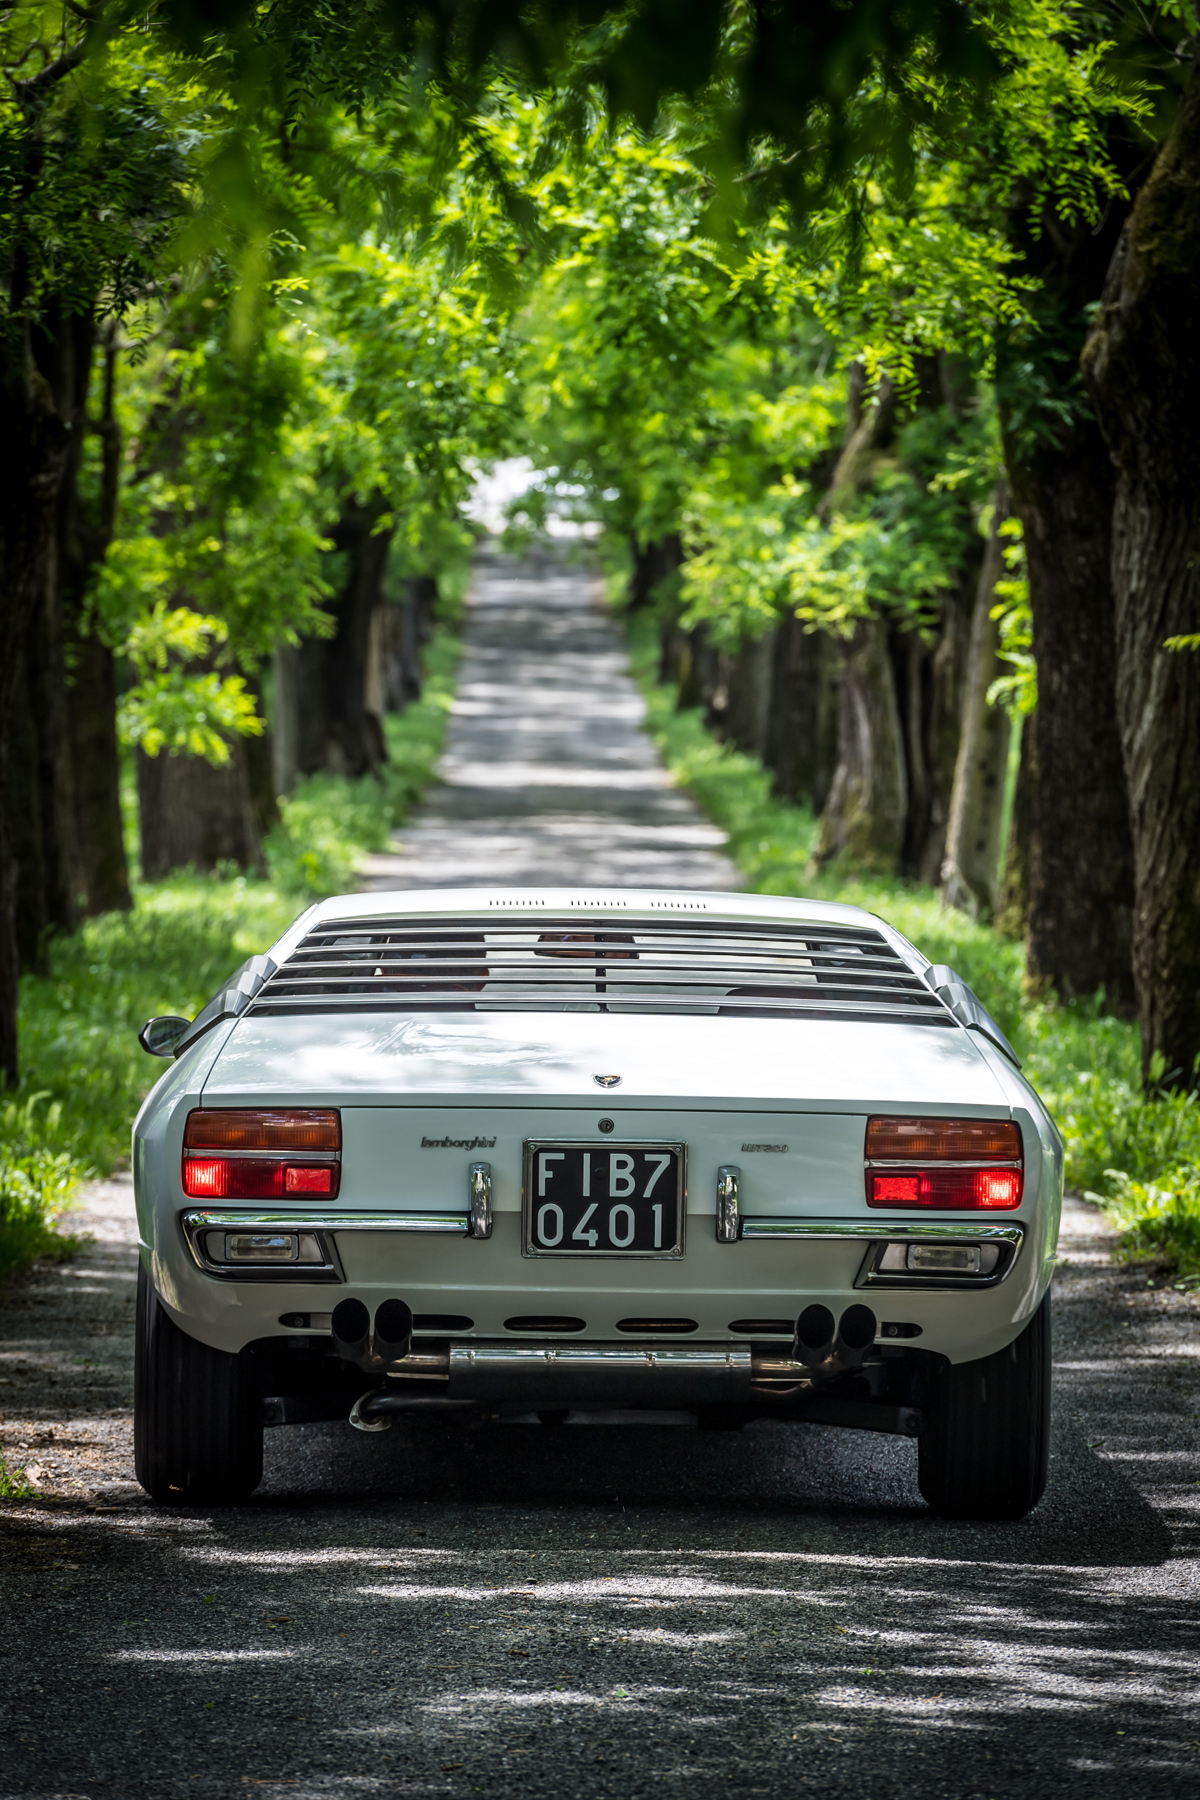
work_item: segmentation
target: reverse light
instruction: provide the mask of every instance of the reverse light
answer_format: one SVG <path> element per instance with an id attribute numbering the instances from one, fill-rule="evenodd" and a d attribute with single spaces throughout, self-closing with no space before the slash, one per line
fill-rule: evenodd
<path id="1" fill-rule="evenodd" d="M 867 1121 L 865 1180 L 867 1205 L 874 1208 L 955 1211 L 1003 1211 L 1018 1208 L 1023 1197 L 1023 1149 L 1019 1127 L 1012 1121 L 926 1119 L 878 1117 Z"/>
<path id="2" fill-rule="evenodd" d="M 184 1193 L 191 1198 L 230 1200 L 308 1198 L 336 1199 L 340 1185 L 340 1114 L 334 1110 L 197 1109 L 190 1114 L 185 1128 L 182 1179 Z"/>

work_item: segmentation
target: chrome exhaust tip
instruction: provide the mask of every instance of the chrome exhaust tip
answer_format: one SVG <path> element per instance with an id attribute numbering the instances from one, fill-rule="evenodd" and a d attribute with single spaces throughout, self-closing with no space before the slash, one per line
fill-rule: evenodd
<path id="1" fill-rule="evenodd" d="M 385 1364 L 390 1364 L 408 1356 L 412 1347 L 413 1315 L 409 1306 L 402 1299 L 392 1298 L 382 1302 L 375 1313 L 373 1344 L 375 1357 Z"/>
<path id="2" fill-rule="evenodd" d="M 870 1308 L 860 1303 L 851 1306 L 842 1314 L 833 1346 L 833 1357 L 843 1369 L 860 1367 L 867 1353 L 873 1347 L 878 1329 L 876 1317 Z"/>
<path id="3" fill-rule="evenodd" d="M 793 1360 L 812 1370 L 823 1369 L 831 1354 L 835 1337 L 835 1322 L 833 1314 L 826 1306 L 818 1303 L 806 1307 L 797 1320 L 793 1348 Z"/>
<path id="4" fill-rule="evenodd" d="M 338 1303 L 331 1314 L 331 1331 L 335 1353 L 344 1360 L 361 1366 L 370 1360 L 371 1347 L 370 1330 L 370 1315 L 366 1306 L 358 1299 L 347 1297 Z"/>
<path id="5" fill-rule="evenodd" d="M 833 1314 L 823 1304 L 812 1304 L 798 1317 L 792 1355 L 795 1362 L 803 1366 L 816 1379 L 823 1379 L 860 1368 L 874 1345 L 879 1325 L 872 1310 L 863 1304 L 854 1304 L 846 1309 L 835 1326 Z"/>

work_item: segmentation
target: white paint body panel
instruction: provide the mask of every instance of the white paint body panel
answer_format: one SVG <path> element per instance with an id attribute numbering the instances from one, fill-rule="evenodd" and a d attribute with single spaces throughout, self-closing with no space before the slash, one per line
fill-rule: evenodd
<path id="1" fill-rule="evenodd" d="M 878 1316 L 921 1326 L 920 1346 L 961 1362 L 989 1354 L 1017 1336 L 1042 1299 L 1053 1268 L 1061 1193 L 1061 1141 L 1035 1092 L 999 1050 L 973 1030 L 912 1024 L 577 1012 L 371 1013 L 348 1011 L 248 1016 L 216 1026 L 162 1077 L 135 1123 L 134 1169 L 144 1254 L 159 1293 L 184 1330 L 222 1350 L 283 1333 L 281 1313 L 327 1311 L 350 1293 L 373 1307 L 399 1294 L 417 1311 L 470 1316 L 475 1337 L 504 1337 L 504 1319 L 519 1313 L 571 1313 L 587 1319 L 585 1338 L 611 1340 L 619 1317 L 652 1313 L 695 1318 L 698 1339 L 728 1341 L 733 1319 L 794 1317 L 814 1299 L 837 1309 L 866 1297 Z M 468 1164 L 480 1158 L 491 1163 L 496 1224 L 491 1240 L 347 1230 L 336 1237 L 345 1282 L 223 1280 L 200 1271 L 188 1251 L 180 1223 L 182 1134 L 187 1112 L 197 1106 L 338 1106 L 343 1118 L 342 1192 L 331 1211 L 465 1212 Z M 675 1262 L 577 1258 L 542 1261 L 521 1256 L 521 1145 L 526 1138 L 680 1140 L 689 1146 L 686 1255 Z M 1002 1214 L 883 1213 L 866 1208 L 863 1171 L 865 1119 L 874 1112 L 1017 1119 L 1025 1147 L 1025 1195 L 1020 1209 Z M 716 1168 L 740 1166 L 742 1216 L 869 1222 L 883 1238 L 894 1223 L 1020 1223 L 1027 1235 L 1012 1275 L 994 1289 L 855 1292 L 865 1242 L 716 1242 Z M 701 911 L 706 919 L 853 924 L 879 930 L 917 974 L 929 965 L 900 935 L 856 908 L 738 895 L 467 892 L 345 896 L 310 910 L 269 953 L 280 963 L 319 919 L 457 917 L 484 911 L 618 911 L 629 917 Z M 786 1143 L 787 1151 L 767 1154 L 742 1148 L 754 1142 Z M 619 1073 L 620 1088 L 603 1093 L 592 1077 Z M 421 1140 L 449 1138 L 472 1148 L 428 1148 Z"/>

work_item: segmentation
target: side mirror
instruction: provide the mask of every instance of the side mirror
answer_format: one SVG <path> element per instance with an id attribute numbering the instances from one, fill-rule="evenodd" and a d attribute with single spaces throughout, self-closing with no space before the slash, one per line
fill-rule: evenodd
<path id="1" fill-rule="evenodd" d="M 176 1015 L 161 1015 L 148 1020 L 139 1033 L 138 1042 L 147 1053 L 161 1057 L 172 1056 L 192 1024 L 191 1020 Z"/>

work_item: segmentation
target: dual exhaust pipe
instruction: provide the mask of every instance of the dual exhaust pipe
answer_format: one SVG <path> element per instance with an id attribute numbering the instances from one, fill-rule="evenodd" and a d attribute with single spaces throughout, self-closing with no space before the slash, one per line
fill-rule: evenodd
<path id="1" fill-rule="evenodd" d="M 339 1357 L 368 1371 L 383 1374 L 389 1365 L 408 1356 L 412 1348 L 413 1314 L 408 1305 L 397 1297 L 383 1301 L 376 1310 L 373 1330 L 370 1313 L 362 1300 L 346 1297 L 332 1310 L 331 1325 L 334 1350 Z"/>
<path id="2" fill-rule="evenodd" d="M 871 1309 L 863 1304 L 854 1304 L 847 1308 L 836 1323 L 831 1309 L 817 1302 L 805 1308 L 798 1318 L 792 1351 L 793 1361 L 801 1365 L 816 1379 L 821 1380 L 861 1367 L 867 1354 L 874 1346 L 878 1328 L 877 1321 Z"/>

